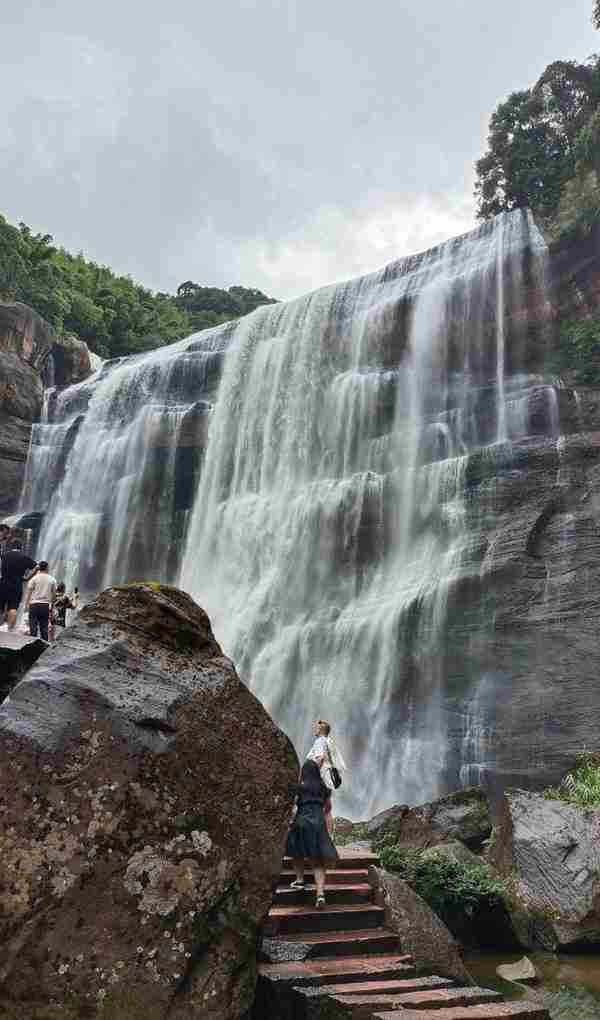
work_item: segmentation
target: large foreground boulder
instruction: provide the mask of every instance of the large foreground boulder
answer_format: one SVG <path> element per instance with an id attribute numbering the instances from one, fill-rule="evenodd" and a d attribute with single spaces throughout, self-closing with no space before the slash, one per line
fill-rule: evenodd
<path id="1" fill-rule="evenodd" d="M 493 853 L 494 862 L 515 884 L 515 893 L 522 926 L 524 912 L 528 918 L 530 943 L 538 942 L 548 949 L 580 948 L 600 945 L 600 810 L 585 810 L 557 800 L 548 800 L 538 794 L 512 789 L 504 796 Z"/>
<path id="2" fill-rule="evenodd" d="M 257 938 L 280 866 L 298 763 L 291 744 L 240 680 L 216 643 L 206 614 L 186 595 L 172 588 L 135 585 L 103 592 L 30 671 L 0 708 L 0 939 L 0 1001 L 11 1018 L 31 1018 L 40 1004 L 48 1011 L 56 1003 L 64 1019 L 101 1016 L 116 1020 L 236 1020 L 251 1006 L 255 982 Z"/>
<path id="3" fill-rule="evenodd" d="M 480 787 L 472 787 L 448 795 L 434 802 L 427 803 L 411 809 L 404 805 L 393 807 L 374 817 L 366 826 L 370 838 L 391 834 L 400 845 L 413 848 L 425 848 L 458 839 L 472 850 L 480 849 L 491 833 L 492 825 L 488 801 L 485 793 Z"/>

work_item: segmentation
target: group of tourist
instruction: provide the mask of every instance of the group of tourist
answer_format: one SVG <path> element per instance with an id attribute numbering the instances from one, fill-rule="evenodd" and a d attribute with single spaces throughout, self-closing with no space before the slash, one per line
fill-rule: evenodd
<path id="1" fill-rule="evenodd" d="M 316 888 L 316 905 L 319 909 L 325 906 L 325 883 L 327 866 L 335 866 L 338 854 L 332 839 L 333 822 L 332 807 L 332 792 L 341 785 L 341 773 L 346 767 L 343 758 L 333 739 L 329 723 L 320 719 L 316 725 L 314 742 L 302 767 L 295 803 L 295 814 L 290 826 L 287 840 L 286 853 L 292 860 L 296 878 L 291 884 L 292 888 L 300 890 L 305 888 L 305 872 L 307 865 L 313 869 Z"/>
<path id="2" fill-rule="evenodd" d="M 65 584 L 57 582 L 55 577 L 49 573 L 49 563 L 44 560 L 36 561 L 24 552 L 21 539 L 14 535 L 7 524 L 0 524 L 0 624 L 6 623 L 9 631 L 14 630 L 17 624 L 18 612 L 22 602 L 24 611 L 28 614 L 29 630 L 32 637 L 40 636 L 46 643 L 54 638 L 55 627 L 66 627 L 68 610 L 75 610 L 78 606 L 78 589 L 72 594 L 67 594 Z"/>

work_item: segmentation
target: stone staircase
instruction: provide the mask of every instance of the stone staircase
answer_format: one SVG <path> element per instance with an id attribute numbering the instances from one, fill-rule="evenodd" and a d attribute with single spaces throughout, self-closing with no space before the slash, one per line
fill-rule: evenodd
<path id="1" fill-rule="evenodd" d="M 327 905 L 322 911 L 315 908 L 315 890 L 312 874 L 306 873 L 306 890 L 294 890 L 289 886 L 295 877 L 290 860 L 284 860 L 280 881 L 263 931 L 280 962 L 261 964 L 252 1020 L 434 1020 L 500 1020 L 507 1017 L 526 1020 L 548 1020 L 548 1012 L 534 1003 L 505 1002 L 499 993 L 478 987 L 461 987 L 451 980 L 434 975 L 417 977 L 414 958 L 402 954 L 396 934 L 385 926 L 385 910 L 375 902 L 375 894 L 368 881 L 368 868 L 379 863 L 374 854 L 358 851 L 342 850 L 337 870 L 327 873 L 326 893 Z"/>

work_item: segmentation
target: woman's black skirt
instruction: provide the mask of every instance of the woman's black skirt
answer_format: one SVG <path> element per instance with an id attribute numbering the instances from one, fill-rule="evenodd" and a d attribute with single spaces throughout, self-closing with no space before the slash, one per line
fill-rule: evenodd
<path id="1" fill-rule="evenodd" d="M 286 849 L 287 856 L 297 859 L 310 859 L 317 863 L 334 861 L 338 860 L 338 853 L 327 831 L 323 809 L 321 803 L 308 803 L 299 806 L 297 814 L 288 834 Z"/>

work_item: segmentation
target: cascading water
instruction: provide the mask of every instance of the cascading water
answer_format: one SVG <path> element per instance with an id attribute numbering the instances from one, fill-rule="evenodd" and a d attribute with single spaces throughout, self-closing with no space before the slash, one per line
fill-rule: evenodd
<path id="1" fill-rule="evenodd" d="M 229 347 L 183 562 L 182 583 L 207 609 L 228 652 L 239 662 L 250 685 L 302 750 L 315 717 L 329 716 L 343 737 L 356 781 L 339 798 L 343 810 L 364 815 L 397 799 L 412 801 L 437 794 L 444 771 L 447 744 L 440 695 L 443 673 L 447 594 L 470 572 L 469 535 L 465 529 L 464 476 L 470 450 L 511 433 L 511 384 L 506 372 L 506 313 L 523 315 L 523 255 L 543 258 L 541 241 L 530 220 L 517 213 L 415 260 L 410 259 L 346 286 L 328 288 L 290 304 L 265 310 L 239 325 Z M 523 359 L 513 343 L 511 369 L 515 375 Z M 393 320 L 403 309 L 405 324 Z"/>
<path id="2" fill-rule="evenodd" d="M 234 324 L 206 332 L 150 354 L 106 364 L 91 379 L 51 400 L 47 420 L 34 431 L 23 508 L 49 505 L 39 547 L 60 575 L 90 591 L 108 583 L 145 578 L 162 581 L 176 578 L 210 614 L 216 635 L 250 686 L 303 752 L 315 717 L 330 718 L 350 765 L 350 777 L 336 796 L 338 810 L 361 818 L 394 802 L 417 802 L 443 791 L 448 771 L 448 711 L 444 703 L 448 622 L 463 588 L 481 568 L 472 547 L 468 473 L 472 455 L 527 434 L 532 371 L 539 370 L 544 354 L 527 343 L 526 289 L 543 292 L 545 247 L 529 215 L 519 212 L 502 216 L 469 235 L 350 283 L 328 287 L 293 302 L 265 307 Z M 473 720 L 464 753 L 473 754 Z"/>

